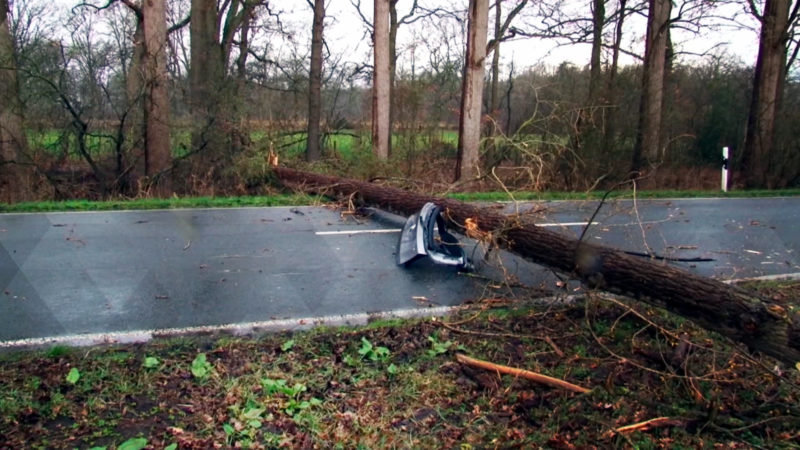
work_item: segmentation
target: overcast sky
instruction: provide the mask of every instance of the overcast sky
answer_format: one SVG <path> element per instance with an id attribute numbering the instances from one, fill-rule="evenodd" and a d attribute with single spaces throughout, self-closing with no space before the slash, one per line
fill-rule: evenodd
<path id="1" fill-rule="evenodd" d="M 673 38 L 684 62 L 698 59 L 694 54 L 703 54 L 712 50 L 717 53 L 723 52 L 736 57 L 746 64 L 755 64 L 758 37 L 757 32 L 723 27 L 706 27 L 700 30 L 699 36 L 676 27 L 673 32 Z M 503 43 L 501 54 L 502 62 L 507 66 L 512 59 L 518 69 L 542 63 L 555 67 L 564 60 L 580 65 L 589 63 L 590 44 L 567 45 L 552 40 L 531 38 L 521 38 Z M 333 52 L 344 51 L 357 59 L 369 54 L 369 42 L 364 39 L 364 27 L 350 0 L 331 0 L 327 8 L 326 37 Z M 398 36 L 398 45 L 403 65 L 408 65 L 412 44 L 422 36 L 432 34 L 427 22 L 419 22 L 401 27 Z M 643 52 L 643 36 L 647 22 L 641 16 L 628 17 L 625 29 L 627 44 L 634 51 Z M 311 11 L 304 1 L 301 6 L 293 11 L 302 23 L 311 23 Z M 437 3 L 450 7 L 466 9 L 466 1 L 445 2 L 433 0 L 433 6 Z M 413 0 L 400 0 L 398 4 L 399 15 L 404 14 L 411 6 Z M 584 9 L 588 13 L 590 0 L 568 0 L 577 8 Z M 362 0 L 363 13 L 370 19 L 372 12 L 372 0 Z M 741 7 L 732 5 L 719 13 L 730 16 L 740 11 Z M 623 63 L 633 63 L 635 59 L 624 57 Z M 750 26 L 755 26 L 752 20 Z"/>
<path id="2" fill-rule="evenodd" d="M 363 23 L 350 0 L 328 0 L 325 36 L 328 47 L 333 55 L 355 63 L 362 63 L 371 60 L 369 36 Z M 754 65 L 757 52 L 757 35 L 754 31 L 707 27 L 702 29 L 699 37 L 675 28 L 673 39 L 683 61 L 697 60 L 690 53 L 704 53 L 713 48 L 715 53 L 725 53 L 739 59 L 743 64 Z M 555 66 L 566 60 L 582 67 L 589 62 L 590 44 L 564 45 L 552 40 L 531 38 L 506 41 L 501 47 L 501 63 L 505 71 L 513 60 L 517 74 L 528 67 L 540 64 Z M 436 23 L 431 21 L 422 21 L 400 27 L 398 36 L 399 65 L 409 71 L 413 54 L 417 67 L 427 65 L 426 47 L 419 41 L 427 39 L 432 41 L 440 34 Z M 309 45 L 304 42 L 310 40 L 310 26 L 312 18 L 312 11 L 306 0 L 272 2 L 273 8 L 285 11 L 282 19 L 286 24 L 299 30 L 294 37 L 298 45 Z M 625 33 L 627 47 L 636 52 L 643 51 L 642 37 L 646 26 L 645 19 L 640 16 L 631 16 L 626 22 Z M 450 9 L 467 9 L 467 0 L 446 1 L 442 0 L 419 1 L 431 7 L 442 5 Z M 81 1 L 75 0 L 49 0 L 60 12 L 66 12 Z M 589 0 L 566 0 L 571 7 L 589 14 Z M 363 13 L 371 20 L 373 0 L 361 0 Z M 398 11 L 401 16 L 409 10 L 413 0 L 399 0 Z M 731 6 L 721 13 L 731 15 L 741 10 L 740 6 Z M 629 64 L 635 61 L 632 57 L 624 57 L 622 64 Z M 105 4 L 107 0 L 87 0 L 99 5 Z M 450 41 L 453 48 L 462 43 Z M 609 4 L 609 10 L 614 8 Z"/>

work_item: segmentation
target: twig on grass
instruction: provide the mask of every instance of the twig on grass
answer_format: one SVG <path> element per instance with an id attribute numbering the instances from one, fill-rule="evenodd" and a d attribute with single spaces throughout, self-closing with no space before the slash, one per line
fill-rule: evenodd
<path id="1" fill-rule="evenodd" d="M 591 390 L 565 381 L 530 371 L 496 364 L 481 360 L 472 358 L 462 354 L 457 354 L 456 358 L 459 363 L 500 374 L 505 374 L 523 378 L 542 384 L 575 392 L 582 393 L 589 393 Z"/>
<path id="2" fill-rule="evenodd" d="M 559 357 L 563 357 L 565 356 L 564 352 L 560 349 L 550 337 L 551 336 L 545 336 L 544 339 L 551 347 L 554 351 Z"/>
<path id="3" fill-rule="evenodd" d="M 617 434 L 624 434 L 636 431 L 645 431 L 656 428 L 672 426 L 683 426 L 686 424 L 686 420 L 681 419 L 666 417 L 660 417 L 616 428 L 605 433 L 603 437 L 611 437 Z"/>
<path id="4" fill-rule="evenodd" d="M 671 372 L 667 372 L 653 369 L 642 364 L 632 359 L 620 355 L 607 346 L 599 336 L 594 331 L 589 315 L 588 306 L 588 301 L 584 310 L 584 318 L 586 327 L 596 343 L 606 352 L 613 357 L 618 359 L 619 363 L 630 365 L 638 369 L 658 375 L 662 377 L 669 378 L 710 381 L 721 383 L 734 383 L 739 380 L 733 379 L 720 379 L 712 376 L 716 374 L 727 370 L 715 370 L 703 376 L 681 375 Z M 637 313 L 633 308 L 628 307 L 635 316 Z M 653 323 L 656 328 L 660 329 L 662 328 Z M 710 349 L 711 352 L 717 353 L 716 350 Z M 597 297 L 603 298 L 601 295 Z M 691 344 L 691 341 L 687 341 Z"/>
<path id="5" fill-rule="evenodd" d="M 467 330 L 455 327 L 448 323 L 442 322 L 436 322 L 441 326 L 453 332 L 462 334 L 493 337 L 518 338 L 526 338 L 538 340 L 548 343 L 556 354 L 560 357 L 564 357 L 564 353 L 549 336 L 544 336 L 544 337 L 532 335 L 509 333 L 495 333 L 491 332 Z M 574 336 L 572 335 L 562 335 L 561 337 Z"/>

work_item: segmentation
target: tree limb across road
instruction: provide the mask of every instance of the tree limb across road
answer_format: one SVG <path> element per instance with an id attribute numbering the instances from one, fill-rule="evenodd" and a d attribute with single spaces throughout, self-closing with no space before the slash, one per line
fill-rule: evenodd
<path id="1" fill-rule="evenodd" d="M 378 207 L 408 215 L 418 212 L 427 201 L 442 206 L 450 223 L 466 232 L 465 224 L 472 223 L 480 233 L 490 233 L 497 244 L 534 262 L 577 277 L 590 287 L 628 296 L 668 310 L 691 320 L 707 329 L 744 344 L 750 349 L 773 357 L 791 366 L 800 361 L 800 314 L 761 297 L 756 293 L 682 270 L 659 261 L 647 260 L 612 248 L 579 241 L 522 221 L 516 216 L 508 216 L 456 200 L 432 197 L 411 192 L 350 179 L 274 167 L 274 173 L 283 182 L 311 192 L 352 198 L 358 204 Z"/>

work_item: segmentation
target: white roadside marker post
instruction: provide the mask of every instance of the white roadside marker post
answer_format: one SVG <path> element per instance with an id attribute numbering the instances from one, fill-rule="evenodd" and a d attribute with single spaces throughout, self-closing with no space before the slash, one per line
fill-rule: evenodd
<path id="1" fill-rule="evenodd" d="M 728 179 L 729 157 L 729 147 L 723 147 L 722 151 L 723 161 L 721 177 L 721 188 L 723 192 L 728 192 Z"/>

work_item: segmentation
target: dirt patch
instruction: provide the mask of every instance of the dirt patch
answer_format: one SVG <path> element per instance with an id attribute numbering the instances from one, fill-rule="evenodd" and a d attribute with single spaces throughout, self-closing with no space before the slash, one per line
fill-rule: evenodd
<path id="1" fill-rule="evenodd" d="M 780 368 L 772 359 L 756 359 L 688 322 L 654 309 L 616 299 L 592 295 L 571 306 L 518 300 L 506 306 L 477 303 L 448 318 L 436 320 L 380 322 L 361 329 L 329 329 L 248 339 L 228 337 L 159 341 L 144 345 L 83 349 L 54 348 L 43 352 L 6 354 L 0 357 L 0 448 L 66 448 L 100 446 L 114 447 L 134 438 L 144 438 L 149 448 L 278 447 L 304 448 L 463 447 L 687 447 L 771 448 L 800 446 L 800 378 L 797 368 Z M 533 371 L 591 389 L 588 394 L 579 394 L 459 364 L 454 357 L 459 352 L 490 362 Z M 759 287 L 795 306 L 800 294 L 799 283 L 775 283 Z"/>

